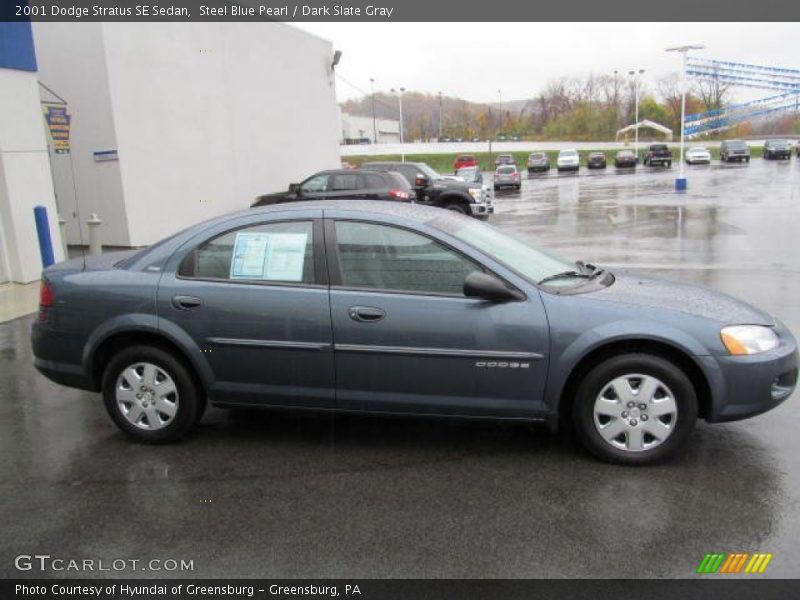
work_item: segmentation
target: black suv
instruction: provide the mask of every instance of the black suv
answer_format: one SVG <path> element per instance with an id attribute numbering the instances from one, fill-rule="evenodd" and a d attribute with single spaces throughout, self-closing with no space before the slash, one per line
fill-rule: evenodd
<path id="1" fill-rule="evenodd" d="M 413 188 L 418 203 L 447 209 L 480 218 L 485 218 L 494 213 L 491 191 L 486 187 L 479 184 L 469 184 L 462 181 L 444 178 L 425 163 L 399 162 L 368 162 L 360 167 L 364 171 L 387 170 L 400 173 Z"/>
<path id="2" fill-rule="evenodd" d="M 410 202 L 414 200 L 414 194 L 409 184 L 401 174 L 383 168 L 370 173 L 349 169 L 321 171 L 299 183 L 290 184 L 286 192 L 262 195 L 257 197 L 252 206 L 261 206 L 285 202 L 327 199 L 356 199 Z"/>
<path id="3" fill-rule="evenodd" d="M 672 161 L 672 154 L 669 148 L 666 144 L 651 144 L 646 151 L 643 162 L 644 166 L 649 166 L 662 165 L 667 167 L 671 167 Z"/>

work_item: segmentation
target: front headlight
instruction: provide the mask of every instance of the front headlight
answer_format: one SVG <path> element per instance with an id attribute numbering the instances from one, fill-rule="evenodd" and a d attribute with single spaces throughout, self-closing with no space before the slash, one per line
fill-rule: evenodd
<path id="1" fill-rule="evenodd" d="M 738 325 L 723 328 L 720 335 L 723 343 L 732 356 L 755 354 L 768 351 L 773 349 L 779 345 L 779 339 L 772 328 L 764 326 L 748 325 Z"/>
<path id="2" fill-rule="evenodd" d="M 468 192 L 476 201 L 480 201 L 482 192 L 481 188 L 469 188 Z"/>

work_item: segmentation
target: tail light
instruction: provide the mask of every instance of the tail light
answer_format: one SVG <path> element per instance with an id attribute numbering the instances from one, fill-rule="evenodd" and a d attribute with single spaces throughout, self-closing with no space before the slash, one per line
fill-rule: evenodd
<path id="1" fill-rule="evenodd" d="M 499 176 L 496 172 L 494 175 L 494 179 L 496 180 L 499 179 Z"/>
<path id="2" fill-rule="evenodd" d="M 518 172 L 514 172 L 513 175 L 514 179 L 519 178 L 519 174 Z"/>
<path id="3" fill-rule="evenodd" d="M 47 310 L 53 306 L 54 300 L 53 292 L 51 286 L 43 279 L 40 284 L 39 307 L 40 308 L 38 316 L 38 321 L 47 321 Z"/>
<path id="4" fill-rule="evenodd" d="M 388 195 L 392 198 L 400 200 L 410 200 L 410 194 L 403 190 L 393 189 L 389 189 Z"/>

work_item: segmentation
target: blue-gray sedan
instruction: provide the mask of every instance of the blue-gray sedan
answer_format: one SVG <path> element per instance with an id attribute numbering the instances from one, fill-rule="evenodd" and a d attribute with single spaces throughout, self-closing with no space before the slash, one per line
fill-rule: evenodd
<path id="1" fill-rule="evenodd" d="M 145 250 L 71 260 L 44 270 L 40 312 L 31 332 L 36 367 L 54 382 L 101 393 L 110 416 L 123 431 L 142 442 L 171 442 L 186 434 L 202 416 L 207 401 L 222 407 L 272 406 L 324 410 L 515 419 L 573 426 L 587 448 L 601 459 L 626 464 L 648 463 L 672 453 L 689 435 L 698 417 L 713 422 L 743 419 L 771 409 L 790 396 L 798 378 L 797 342 L 783 324 L 759 310 L 730 297 L 693 286 L 619 275 L 593 265 L 565 261 L 484 223 L 440 209 L 387 203 L 329 202 L 271 206 L 225 216 L 194 226 Z"/>

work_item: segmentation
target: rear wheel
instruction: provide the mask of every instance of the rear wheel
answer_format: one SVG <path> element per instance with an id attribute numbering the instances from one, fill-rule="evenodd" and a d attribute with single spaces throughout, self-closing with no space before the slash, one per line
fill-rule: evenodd
<path id="1" fill-rule="evenodd" d="M 697 417 L 697 399 L 693 386 L 683 371 L 671 362 L 658 356 L 646 354 L 626 354 L 613 357 L 594 367 L 579 384 L 573 406 L 573 420 L 578 436 L 586 448 L 601 460 L 617 464 L 636 465 L 652 463 L 672 453 L 683 443 L 694 427 Z"/>
<path id="2" fill-rule="evenodd" d="M 200 420 L 205 407 L 205 398 L 186 367 L 169 352 L 151 346 L 135 346 L 123 350 L 111 359 L 104 372 L 102 384 L 102 390 L 105 406 L 112 419 L 121 430 L 138 441 L 149 443 L 168 443 L 178 440 Z"/>

